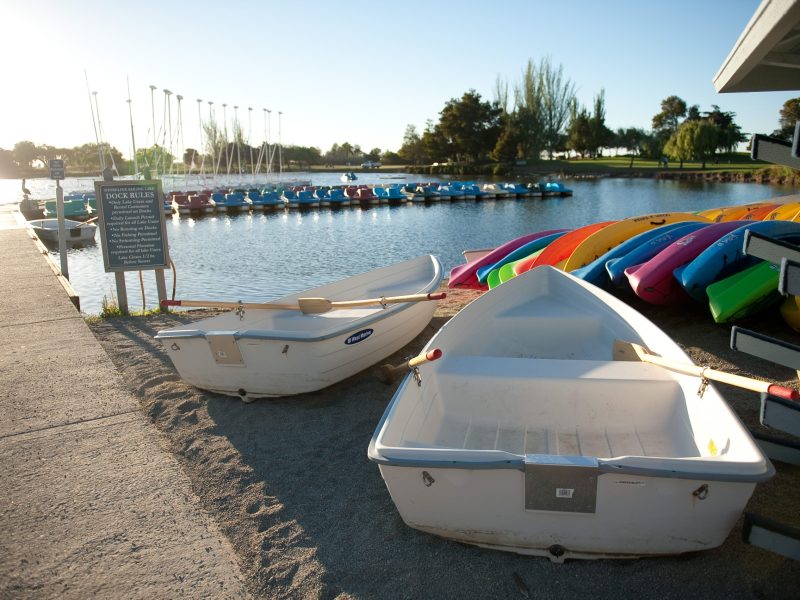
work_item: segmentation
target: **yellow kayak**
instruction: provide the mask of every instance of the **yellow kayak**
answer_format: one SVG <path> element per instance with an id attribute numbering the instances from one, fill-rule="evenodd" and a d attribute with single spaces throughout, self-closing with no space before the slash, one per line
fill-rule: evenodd
<path id="1" fill-rule="evenodd" d="M 798 296 L 789 295 L 783 303 L 780 308 L 781 315 L 789 327 L 796 331 L 800 332 L 800 302 L 797 301 L 800 300 Z"/>
<path id="2" fill-rule="evenodd" d="M 698 212 L 697 215 L 702 216 L 713 222 L 736 220 L 741 219 L 743 214 L 776 203 L 769 201 L 764 202 L 760 202 L 737 206 L 730 206 L 720 207 Z"/>
<path id="3" fill-rule="evenodd" d="M 649 230 L 671 223 L 689 221 L 706 221 L 707 219 L 692 213 L 678 212 L 645 215 L 634 217 L 619 221 L 595 232 L 589 236 L 576 247 L 571 254 L 559 267 L 568 272 L 583 267 L 622 243 L 634 236 Z"/>
<path id="4" fill-rule="evenodd" d="M 800 215 L 800 202 L 793 202 L 779 206 L 766 215 L 763 220 L 765 221 L 774 220 L 784 220 L 795 221 Z"/>

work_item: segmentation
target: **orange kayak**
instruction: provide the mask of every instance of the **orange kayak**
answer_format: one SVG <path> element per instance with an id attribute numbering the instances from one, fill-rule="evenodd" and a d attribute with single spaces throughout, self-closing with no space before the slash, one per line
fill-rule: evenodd
<path id="1" fill-rule="evenodd" d="M 531 256 L 518 261 L 514 267 L 514 273 L 518 275 L 537 266 L 546 265 L 557 266 L 561 263 L 565 263 L 577 246 L 592 234 L 618 221 L 608 221 L 590 224 L 567 233 L 549 244 L 538 256 Z"/>

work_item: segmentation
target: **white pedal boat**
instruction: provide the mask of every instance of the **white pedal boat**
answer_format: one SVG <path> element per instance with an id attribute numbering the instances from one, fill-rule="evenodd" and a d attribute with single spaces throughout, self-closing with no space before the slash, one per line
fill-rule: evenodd
<path id="1" fill-rule="evenodd" d="M 424 349 L 441 348 L 444 357 L 418 367 L 419 383 L 410 375 L 404 379 L 374 433 L 367 456 L 377 464 L 402 518 L 409 526 L 454 540 L 518 553 L 548 556 L 552 560 L 670 554 L 707 549 L 721 545 L 742 512 L 757 483 L 770 478 L 775 471 L 731 409 L 711 384 L 700 394 L 700 379 L 641 362 L 613 361 L 614 339 L 636 342 L 671 360 L 692 362 L 668 336 L 635 310 L 598 288 L 552 267 L 540 267 L 512 280 L 472 302 L 443 327 Z"/>
<path id="2" fill-rule="evenodd" d="M 414 339 L 430 321 L 436 308 L 435 300 L 332 310 L 321 314 L 306 314 L 295 310 L 246 309 L 241 316 L 235 311 L 159 332 L 155 338 L 161 341 L 182 379 L 192 385 L 215 392 L 240 397 L 246 401 L 256 398 L 295 395 L 322 389 L 359 372 L 384 359 Z M 302 297 L 319 297 L 337 301 L 431 293 L 436 292 L 443 277 L 442 266 L 435 256 L 426 255 L 275 300 L 275 304 L 290 304 Z"/>

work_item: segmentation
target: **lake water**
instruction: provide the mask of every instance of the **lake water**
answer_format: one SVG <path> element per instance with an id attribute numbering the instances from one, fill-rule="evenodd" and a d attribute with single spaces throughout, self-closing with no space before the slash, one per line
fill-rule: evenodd
<path id="1" fill-rule="evenodd" d="M 565 198 L 444 202 L 395 206 L 357 207 L 211 216 L 192 218 L 176 215 L 166 218 L 170 255 L 177 269 L 176 298 L 255 302 L 269 300 L 422 254 L 435 254 L 447 271 L 463 261 L 462 250 L 491 247 L 526 233 L 660 212 L 683 211 L 691 212 L 726 205 L 737 205 L 797 193 L 795 188 L 739 183 L 692 183 L 662 180 L 602 178 L 593 180 L 562 180 L 575 194 Z M 86 314 L 99 314 L 104 296 L 110 298 L 115 289 L 113 274 L 104 272 L 98 232 L 97 245 L 68 250 L 70 281 L 80 296 L 82 309 Z M 359 183 L 387 184 L 422 179 L 419 175 L 373 174 L 359 174 Z M 126 274 L 130 310 L 142 309 L 142 303 L 138 272 Z M 20 180 L 0 180 L 0 202 L 17 202 L 20 198 Z M 55 183 L 44 178 L 26 182 L 34 197 L 55 197 Z M 316 185 L 339 185 L 339 174 L 293 173 L 291 177 L 310 180 Z M 153 272 L 144 272 L 146 308 L 156 308 L 157 297 Z M 92 189 L 92 179 L 67 179 L 63 184 L 65 191 Z M 172 293 L 173 271 L 166 270 L 167 292 Z M 235 181 L 232 185 L 251 185 L 246 181 Z"/>

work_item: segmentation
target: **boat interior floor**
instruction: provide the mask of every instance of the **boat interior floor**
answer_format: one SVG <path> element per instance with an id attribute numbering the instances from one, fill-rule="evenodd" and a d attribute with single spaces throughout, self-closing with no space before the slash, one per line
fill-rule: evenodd
<path id="1" fill-rule="evenodd" d="M 410 412 L 398 444 L 405 447 L 487 450 L 500 450 L 515 454 L 577 455 L 604 458 L 624 456 L 671 457 L 697 457 L 701 455 L 695 440 L 683 390 L 676 380 L 653 366 L 636 362 L 457 356 L 443 359 L 438 369 L 426 383 L 422 399 Z"/>

